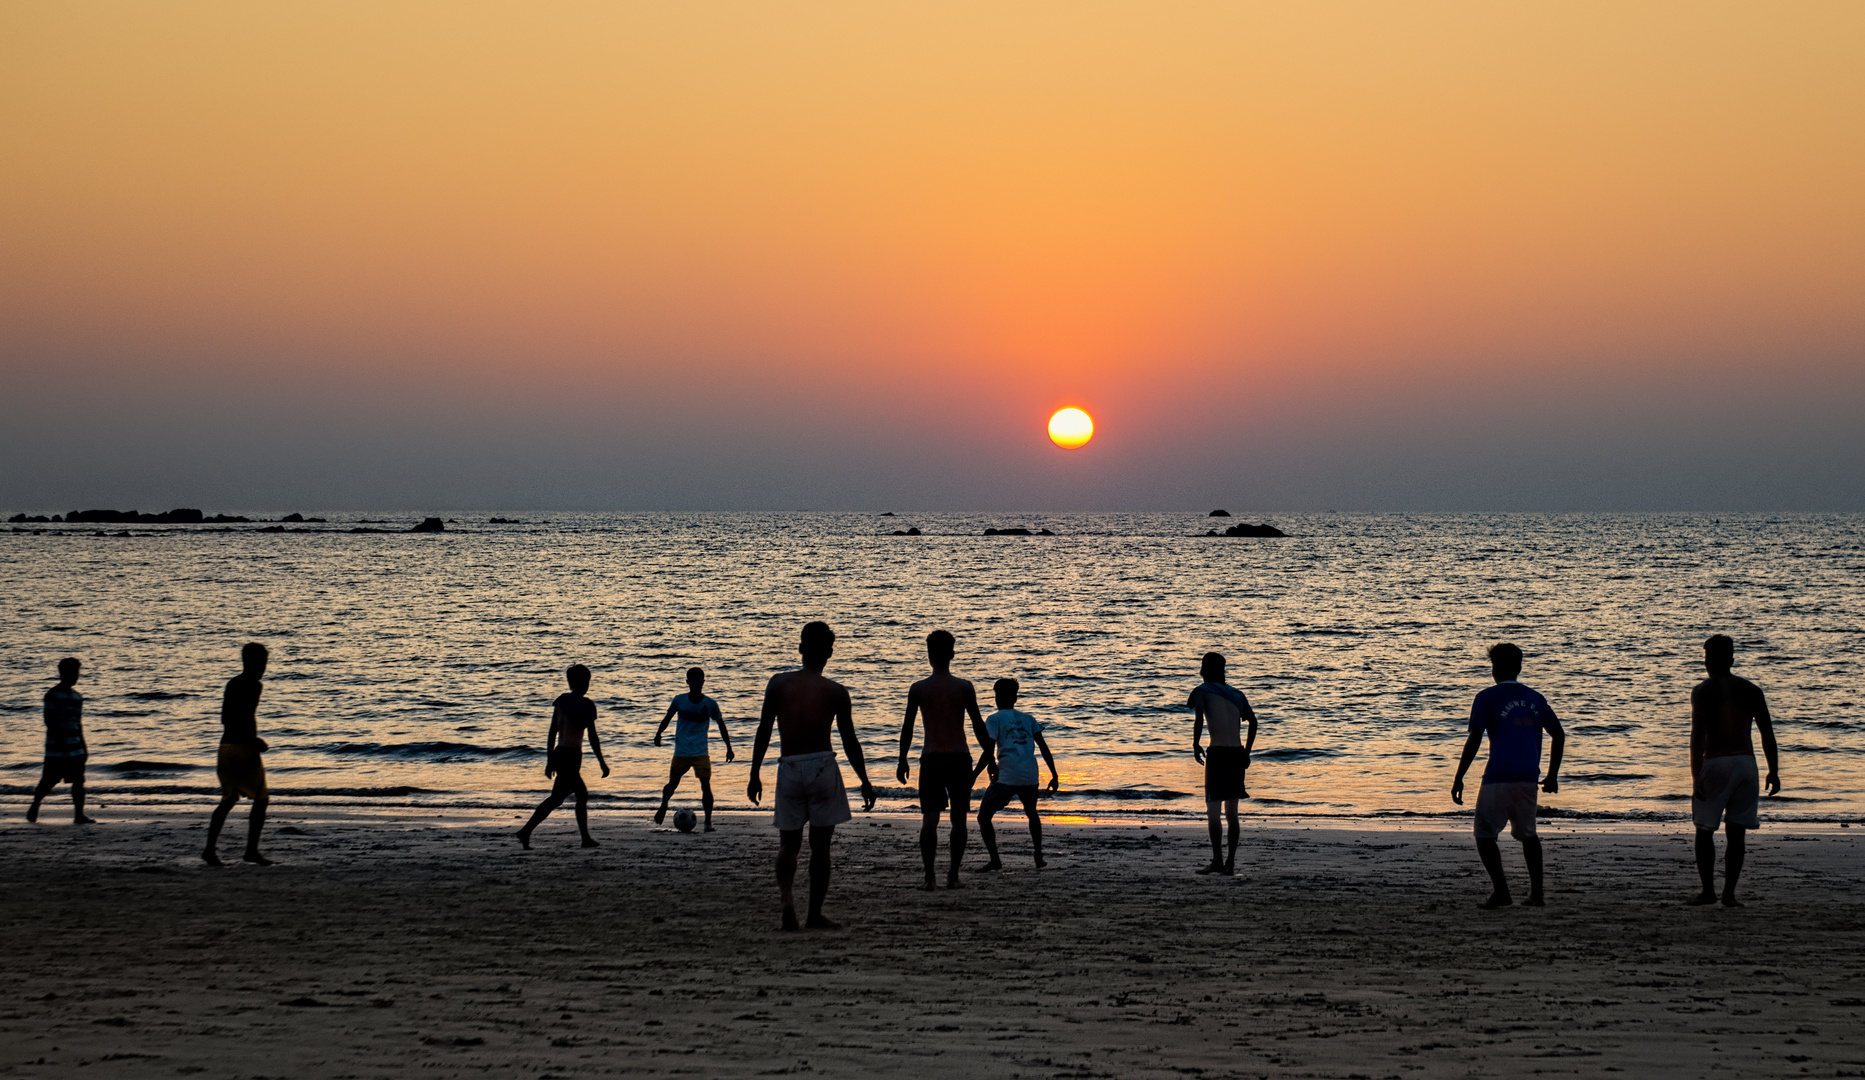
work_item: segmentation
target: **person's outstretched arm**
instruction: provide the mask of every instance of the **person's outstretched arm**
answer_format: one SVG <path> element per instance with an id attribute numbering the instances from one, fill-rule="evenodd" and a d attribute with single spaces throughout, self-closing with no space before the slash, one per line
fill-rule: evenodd
<path id="1" fill-rule="evenodd" d="M 916 717 L 919 710 L 919 704 L 917 699 L 918 689 L 917 684 L 910 688 L 901 732 L 898 763 L 896 773 L 898 781 L 903 785 L 909 782 L 910 773 L 909 758 Z"/>
<path id="2" fill-rule="evenodd" d="M 595 718 L 592 714 L 587 724 L 587 733 L 592 751 L 601 767 L 601 775 L 606 778 L 610 775 L 611 770 L 607 763 L 601 748 L 596 726 Z"/>
<path id="3" fill-rule="evenodd" d="M 662 736 L 677 711 L 677 706 L 670 704 L 658 727 L 652 743 L 658 748 L 661 744 Z"/>
<path id="4" fill-rule="evenodd" d="M 1559 792 L 1558 776 L 1564 754 L 1565 732 L 1558 718 L 1550 709 L 1545 728 L 1549 732 L 1551 742 L 1549 768 L 1542 786 L 1542 791 L 1551 795 Z"/>
<path id="5" fill-rule="evenodd" d="M 1771 715 L 1762 692 L 1756 687 L 1756 700 L 1754 720 L 1761 733 L 1764 754 L 1768 764 L 1768 773 L 1766 779 L 1766 787 L 1769 795 L 1779 794 L 1781 786 L 1778 771 L 1778 749 L 1775 734 L 1772 727 Z"/>
<path id="6" fill-rule="evenodd" d="M 771 688 L 768 684 L 761 710 L 760 720 L 754 742 L 754 753 L 747 788 L 748 799 L 755 805 L 759 803 L 762 789 L 760 770 L 768 749 L 777 713 L 776 705 L 772 698 Z"/>
<path id="7" fill-rule="evenodd" d="M 1475 757 L 1481 745 L 1484 731 L 1480 726 L 1471 730 L 1463 749 L 1452 787 L 1452 801 L 1458 805 L 1463 805 L 1464 777 Z"/>
<path id="8" fill-rule="evenodd" d="M 735 759 L 735 754 L 723 715 L 715 703 L 713 707 L 713 716 L 726 750 L 726 759 L 729 763 Z"/>
<path id="9" fill-rule="evenodd" d="M 865 762 L 852 717 L 852 702 L 844 689 L 836 708 L 836 720 L 846 754 L 853 769 L 861 782 L 861 789 L 864 802 L 864 811 L 872 809 L 877 799 L 877 794 L 867 775 Z"/>
<path id="10" fill-rule="evenodd" d="M 994 765 L 995 761 L 995 742 L 991 737 L 977 701 L 975 688 L 968 683 L 966 693 L 965 708 L 971 719 L 974 735 L 981 749 L 981 758 Z"/>
<path id="11" fill-rule="evenodd" d="M 1051 779 L 1048 785 L 1048 790 L 1053 793 L 1059 789 L 1059 775 L 1051 751 L 1041 733 L 1037 731 L 1034 735 L 1035 741 L 1051 774 Z"/>

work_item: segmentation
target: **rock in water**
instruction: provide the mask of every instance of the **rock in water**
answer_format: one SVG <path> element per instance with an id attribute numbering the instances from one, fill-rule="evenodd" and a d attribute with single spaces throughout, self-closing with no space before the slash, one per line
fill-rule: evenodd
<path id="1" fill-rule="evenodd" d="M 409 531 L 423 533 L 437 533 L 446 531 L 444 523 L 439 517 L 427 517 L 419 524 L 412 527 Z"/>
<path id="2" fill-rule="evenodd" d="M 1270 524 L 1249 524 L 1245 523 L 1228 527 L 1224 532 L 1224 536 L 1237 537 L 1264 537 L 1273 538 L 1286 537 L 1287 534 Z"/>
<path id="3" fill-rule="evenodd" d="M 1229 511 L 1222 509 L 1215 509 L 1208 514 L 1209 517 L 1228 517 L 1232 516 Z"/>

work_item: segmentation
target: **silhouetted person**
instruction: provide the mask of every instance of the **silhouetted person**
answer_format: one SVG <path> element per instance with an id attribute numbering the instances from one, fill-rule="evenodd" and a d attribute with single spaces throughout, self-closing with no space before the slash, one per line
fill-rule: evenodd
<path id="1" fill-rule="evenodd" d="M 955 653 L 955 638 L 943 629 L 927 635 L 926 648 L 933 674 L 910 687 L 901 734 L 897 778 L 905 785 L 911 776 L 908 761 L 916 716 L 924 713 L 925 735 L 920 764 L 919 797 L 922 819 L 919 841 L 925 873 L 924 890 L 936 889 L 937 834 L 940 815 L 950 805 L 951 817 L 950 857 L 946 887 L 960 888 L 959 869 L 968 838 L 966 826 L 975 771 L 964 726 L 967 714 L 986 763 L 991 762 L 992 748 L 971 682 L 951 675 L 949 668 Z"/>
<path id="2" fill-rule="evenodd" d="M 1728 907 L 1742 906 L 1736 898 L 1736 886 L 1744 863 L 1746 830 L 1758 827 L 1759 778 L 1751 737 L 1751 724 L 1760 729 L 1769 769 L 1766 781 L 1770 796 L 1780 791 L 1777 746 L 1768 706 L 1762 691 L 1751 682 L 1732 674 L 1734 643 L 1730 637 L 1718 633 L 1704 643 L 1707 678 L 1692 689 L 1690 755 L 1696 862 L 1703 888 L 1690 904 L 1706 905 L 1717 901 L 1714 885 L 1715 854 L 1714 835 L 1720 819 L 1727 825 L 1728 835 L 1722 904 Z"/>
<path id="3" fill-rule="evenodd" d="M 690 770 L 698 777 L 702 787 L 702 801 L 705 817 L 704 832 L 714 831 L 711 821 L 714 799 L 711 786 L 711 762 L 708 745 L 709 723 L 716 723 L 726 749 L 726 761 L 735 761 L 735 753 L 721 712 L 715 700 L 704 695 L 705 672 L 700 667 L 692 667 L 685 673 L 690 692 L 674 697 L 655 734 L 654 745 L 658 747 L 669 722 L 678 716 L 669 781 L 663 789 L 663 799 L 653 818 L 656 824 L 663 822 L 670 801 L 685 773 Z"/>
<path id="4" fill-rule="evenodd" d="M 1493 883 L 1492 895 L 1480 906 L 1491 910 L 1514 903 L 1503 870 L 1498 838 L 1505 822 L 1522 845 L 1531 881 L 1530 906 L 1544 905 L 1543 854 L 1536 830 L 1537 796 L 1542 731 L 1549 733 L 1551 745 L 1548 774 L 1539 789 L 1551 794 L 1558 792 L 1558 771 L 1563 757 L 1565 734 L 1559 720 L 1543 696 L 1518 681 L 1524 656 L 1517 646 L 1503 642 L 1488 649 L 1495 685 L 1480 692 L 1473 702 L 1469 731 L 1452 788 L 1453 802 L 1463 805 L 1463 780 L 1487 732 L 1491 749 L 1473 815 L 1476 849 Z"/>
<path id="5" fill-rule="evenodd" d="M 852 818 L 846 791 L 830 742 L 831 728 L 838 729 L 851 765 L 860 780 L 865 810 L 872 808 L 876 800 L 853 723 L 851 699 L 845 687 L 823 676 L 823 670 L 833 653 L 834 634 L 825 622 L 811 622 L 802 628 L 799 647 L 804 667 L 772 676 L 762 706 L 747 789 L 749 801 L 758 805 L 762 794 L 761 769 L 775 724 L 781 742 L 774 810 L 781 845 L 775 868 L 782 901 L 782 929 L 799 929 L 793 901 L 793 883 L 805 825 L 809 826 L 811 850 L 809 904 L 806 926 L 835 929 L 839 927 L 821 914 L 831 875 L 830 849 L 835 826 Z"/>
<path id="6" fill-rule="evenodd" d="M 996 775 L 979 804 L 978 819 L 980 833 L 990 857 L 982 871 L 1001 870 L 993 820 L 996 813 L 1006 807 L 1013 796 L 1021 801 L 1031 833 L 1036 868 L 1044 867 L 1041 820 L 1037 809 L 1039 776 L 1034 755 L 1039 749 L 1050 771 L 1049 792 L 1057 791 L 1059 778 L 1052 755 L 1041 733 L 1045 726 L 1029 714 L 1014 709 L 1021 688 L 1016 679 L 997 679 L 993 689 L 998 710 L 986 720 L 986 729 L 992 741 L 997 768 Z"/>
<path id="7" fill-rule="evenodd" d="M 566 670 L 569 691 L 555 699 L 547 740 L 546 778 L 554 777 L 552 792 L 539 805 L 528 822 L 516 834 L 522 846 L 529 850 L 531 834 L 571 793 L 576 797 L 575 816 L 584 849 L 600 846 L 589 833 L 587 811 L 587 788 L 581 773 L 583 740 L 585 733 L 605 779 L 611 773 L 603 755 L 595 725 L 598 710 L 586 696 L 592 675 L 587 667 L 577 664 Z"/>
<path id="8" fill-rule="evenodd" d="M 259 851 L 259 840 L 270 801 L 262 754 L 268 747 L 256 732 L 256 710 L 269 657 L 266 647 L 257 643 L 249 643 L 242 648 L 243 671 L 226 683 L 221 714 L 223 733 L 217 756 L 217 771 L 223 798 L 212 813 L 202 859 L 210 865 L 223 865 L 217 853 L 217 841 L 229 813 L 242 796 L 251 800 L 247 841 L 242 860 L 260 865 L 272 865 Z"/>
<path id="9" fill-rule="evenodd" d="M 1212 859 L 1199 873 L 1233 875 L 1240 830 L 1238 800 L 1249 797 L 1245 780 L 1259 723 L 1244 694 L 1226 682 L 1226 657 L 1211 651 L 1204 656 L 1201 665 L 1202 684 L 1190 693 L 1187 704 L 1195 711 L 1193 757 L 1205 766 L 1206 799 Z M 1228 817 L 1228 851 L 1221 846 L 1224 840 L 1219 818 L 1221 808 Z M 1211 743 L 1208 750 L 1200 744 L 1202 732 L 1208 725 Z"/>
<path id="10" fill-rule="evenodd" d="M 26 816 L 29 822 L 37 822 L 42 801 L 58 783 L 70 783 L 75 824 L 93 824 L 94 820 L 84 814 L 85 774 L 88 752 L 82 728 L 83 696 L 74 689 L 81 672 L 81 662 L 73 657 L 58 661 L 59 682 L 43 696 L 43 718 L 46 729 L 42 775 L 36 787 Z"/>

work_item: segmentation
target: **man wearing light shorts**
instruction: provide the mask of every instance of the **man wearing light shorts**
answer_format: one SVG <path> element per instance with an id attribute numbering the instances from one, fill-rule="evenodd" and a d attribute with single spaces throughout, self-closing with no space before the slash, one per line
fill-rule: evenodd
<path id="1" fill-rule="evenodd" d="M 711 819 L 714 801 L 711 785 L 712 766 L 708 745 L 709 723 L 716 723 L 726 749 L 726 762 L 736 760 L 730 737 L 717 702 L 704 694 L 705 671 L 694 666 L 685 673 L 690 692 L 674 697 L 653 739 L 657 748 L 669 723 L 678 717 L 669 781 L 663 789 L 663 799 L 653 818 L 657 825 L 663 822 L 671 798 L 687 770 L 693 771 L 701 784 L 706 833 L 714 831 Z"/>
<path id="2" fill-rule="evenodd" d="M 1735 890 L 1745 859 L 1745 831 L 1759 827 L 1758 806 L 1761 786 L 1751 738 L 1751 724 L 1760 729 L 1769 769 L 1766 780 L 1770 796 L 1779 792 L 1778 751 L 1769 709 L 1762 691 L 1751 682 L 1732 674 L 1734 643 L 1728 636 L 1717 634 L 1705 641 L 1705 666 L 1710 676 L 1693 689 L 1691 697 L 1692 722 L 1690 752 L 1696 861 L 1702 888 L 1690 905 L 1709 905 L 1719 900 L 1714 887 L 1715 852 L 1714 835 L 1720 823 L 1728 827 L 1724 885 L 1720 900 L 1725 907 L 1740 907 Z"/>
<path id="3" fill-rule="evenodd" d="M 805 825 L 809 827 L 812 853 L 807 927 L 822 929 L 839 928 L 821 913 L 830 878 L 830 850 L 835 826 L 851 819 L 846 789 L 830 743 L 831 728 L 838 729 L 850 763 L 860 781 L 865 811 L 873 808 L 877 795 L 868 777 L 852 717 L 852 704 L 846 688 L 822 675 L 833 653 L 834 633 L 825 622 L 813 622 L 803 626 L 799 646 L 803 668 L 774 675 L 766 688 L 746 793 L 753 804 L 759 804 L 762 792 L 761 769 L 775 727 L 779 733 L 780 753 L 774 810 L 781 841 L 776 870 L 782 901 L 782 930 L 799 930 L 792 888 Z"/>
<path id="4" fill-rule="evenodd" d="M 1505 643 L 1492 646 L 1488 652 L 1495 684 L 1478 694 L 1473 704 L 1468 736 L 1452 788 L 1453 802 L 1463 805 L 1463 780 L 1487 732 L 1491 747 L 1474 814 L 1476 847 L 1494 886 L 1491 896 L 1480 906 L 1490 910 L 1514 903 L 1503 870 L 1498 838 L 1505 823 L 1522 846 L 1531 881 L 1530 906 L 1544 906 L 1543 854 L 1536 831 L 1537 793 L 1542 731 L 1551 735 L 1549 770 L 1540 790 L 1552 794 L 1558 792 L 1558 771 L 1563 757 L 1565 734 L 1557 716 L 1541 695 L 1517 680 L 1524 658 L 1518 646 Z"/>

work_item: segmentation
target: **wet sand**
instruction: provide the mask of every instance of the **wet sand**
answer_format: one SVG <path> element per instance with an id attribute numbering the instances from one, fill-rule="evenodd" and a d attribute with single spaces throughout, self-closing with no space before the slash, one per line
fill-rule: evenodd
<path id="1" fill-rule="evenodd" d="M 1007 873 L 967 875 L 965 890 L 921 893 L 913 818 L 862 814 L 839 834 L 830 911 L 844 930 L 780 935 L 771 865 L 776 842 L 764 815 L 722 815 L 714 835 L 657 832 L 640 815 L 598 814 L 599 850 L 579 850 L 567 811 L 545 825 L 530 853 L 509 840 L 503 820 L 429 816 L 411 821 L 276 808 L 271 868 L 203 869 L 196 859 L 204 813 L 71 828 L 54 800 L 48 824 L 0 823 L 0 913 L 9 986 L 0 1014 L 0 1076 L 226 1077 L 933 1075 L 994 1077 L 1865 1076 L 1865 829 L 1811 826 L 1754 835 L 1742 910 L 1683 908 L 1695 884 L 1687 828 L 1546 828 L 1551 906 L 1478 912 L 1487 882 L 1461 829 L 1248 824 L 1235 880 L 1192 875 L 1207 853 L 1199 824 L 1052 824 L 1050 869 L 1029 868 L 1027 833 L 1004 827 Z M 1518 849 L 1505 841 L 1505 857 L 1526 894 Z M 235 818 L 222 853 L 237 853 L 243 820 Z"/>

